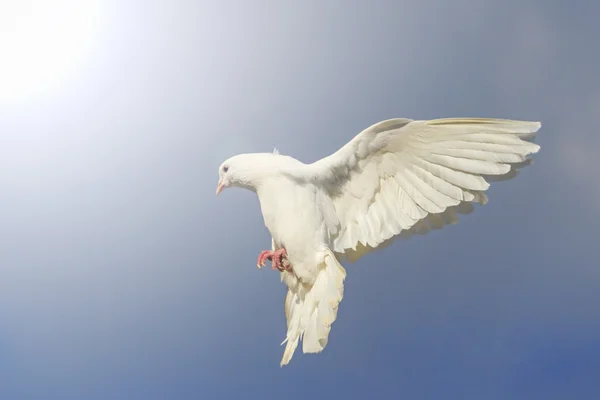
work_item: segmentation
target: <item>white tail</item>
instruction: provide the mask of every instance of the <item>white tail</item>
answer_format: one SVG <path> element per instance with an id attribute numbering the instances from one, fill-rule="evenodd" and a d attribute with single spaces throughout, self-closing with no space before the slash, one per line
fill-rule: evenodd
<path id="1" fill-rule="evenodd" d="M 298 282 L 296 277 L 288 273 L 282 273 L 282 279 L 289 287 L 285 302 L 285 309 L 287 320 L 287 335 L 282 345 L 287 343 L 281 362 L 281 366 L 288 364 L 297 348 L 299 340 L 303 339 L 303 353 L 320 353 L 327 344 L 331 326 L 336 319 L 338 306 L 343 297 L 343 283 L 346 276 L 346 271 L 329 249 L 325 249 L 322 263 L 318 265 L 319 271 L 313 285 L 308 285 Z"/>

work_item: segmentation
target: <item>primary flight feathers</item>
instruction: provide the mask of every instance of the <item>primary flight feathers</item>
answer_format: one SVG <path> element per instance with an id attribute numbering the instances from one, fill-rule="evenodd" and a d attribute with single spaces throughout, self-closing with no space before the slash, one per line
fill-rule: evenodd
<path id="1" fill-rule="evenodd" d="M 529 154 L 538 152 L 538 144 L 527 142 L 540 127 L 541 123 L 494 119 L 455 118 L 426 121 L 413 121 L 406 119 L 392 119 L 378 123 L 366 129 L 335 153 L 313 164 L 333 201 L 339 223 L 339 230 L 335 232 L 332 250 L 354 260 L 368 248 L 373 248 L 391 237 L 410 230 L 423 231 L 457 221 L 455 212 L 466 212 L 471 209 L 467 205 L 457 208 L 462 202 L 477 202 L 484 205 L 488 198 L 483 193 L 490 185 L 485 179 L 490 176 L 513 176 Z"/>

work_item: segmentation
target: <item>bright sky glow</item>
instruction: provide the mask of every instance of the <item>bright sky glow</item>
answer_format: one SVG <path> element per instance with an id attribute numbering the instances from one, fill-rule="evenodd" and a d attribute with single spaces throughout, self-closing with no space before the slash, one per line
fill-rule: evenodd
<path id="1" fill-rule="evenodd" d="M 3 2 L 0 9 L 0 104 L 18 104 L 49 91 L 65 82 L 83 60 L 91 42 L 99 15 L 98 8 L 93 0 L 58 0 L 54 1 L 32 0 Z"/>

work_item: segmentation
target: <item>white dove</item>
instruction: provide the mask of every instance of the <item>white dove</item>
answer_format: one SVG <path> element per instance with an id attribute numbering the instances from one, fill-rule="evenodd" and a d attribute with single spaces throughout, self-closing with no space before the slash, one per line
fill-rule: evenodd
<path id="1" fill-rule="evenodd" d="M 456 213 L 469 213 L 473 210 L 472 202 L 486 204 L 489 181 L 510 179 L 515 176 L 518 169 L 532 161 L 525 156 L 537 152 L 540 147 L 530 141 L 541 126 L 540 122 L 475 118 L 453 118 L 429 120 L 414 120 L 399 118 L 376 123 L 363 131 L 335 153 L 311 164 L 306 164 L 277 152 L 236 155 L 220 165 L 217 195 L 225 188 L 232 186 L 246 188 L 257 193 L 266 226 L 272 238 L 272 250 L 261 252 L 257 261 L 260 268 L 268 258 L 281 273 L 281 280 L 289 287 L 285 302 L 287 326 L 286 346 L 280 366 L 289 363 L 301 338 L 304 353 L 319 353 L 324 349 L 341 300 L 346 272 L 338 259 L 354 261 L 368 252 L 386 245 L 395 237 L 407 237 L 458 222 Z"/>

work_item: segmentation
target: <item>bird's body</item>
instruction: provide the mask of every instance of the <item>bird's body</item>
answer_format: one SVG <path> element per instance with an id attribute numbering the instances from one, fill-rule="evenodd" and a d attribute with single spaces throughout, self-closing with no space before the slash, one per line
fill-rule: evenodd
<path id="1" fill-rule="evenodd" d="M 282 176 L 265 182 L 257 191 L 265 224 L 273 240 L 275 248 L 286 248 L 288 261 L 294 266 L 295 274 L 304 282 L 312 284 L 316 273 L 316 255 L 328 246 L 327 240 L 327 231 L 320 207 L 313 206 L 320 190 L 312 184 L 304 185 L 299 185 L 287 176 Z M 306 235 L 307 230 L 312 235 Z"/>
<path id="2" fill-rule="evenodd" d="M 320 352 L 327 344 L 329 333 L 343 295 L 343 284 L 346 274 L 339 259 L 355 260 L 368 252 L 384 245 L 396 237 L 406 237 L 457 222 L 457 213 L 470 213 L 473 201 L 485 205 L 488 181 L 509 179 L 515 176 L 518 168 L 527 165 L 527 155 L 539 151 L 539 146 L 528 141 L 542 125 L 536 122 L 490 119 L 461 118 L 424 121 L 394 119 L 380 122 L 366 129 L 334 154 L 309 165 L 279 153 L 244 154 L 233 157 L 221 165 L 217 194 L 226 186 L 238 186 L 255 191 L 258 196 L 265 224 L 272 238 L 272 250 L 261 253 L 258 264 L 262 265 L 267 258 L 281 271 L 281 278 L 288 288 L 285 304 L 288 329 L 282 365 L 288 364 L 301 338 L 305 354 Z"/>

